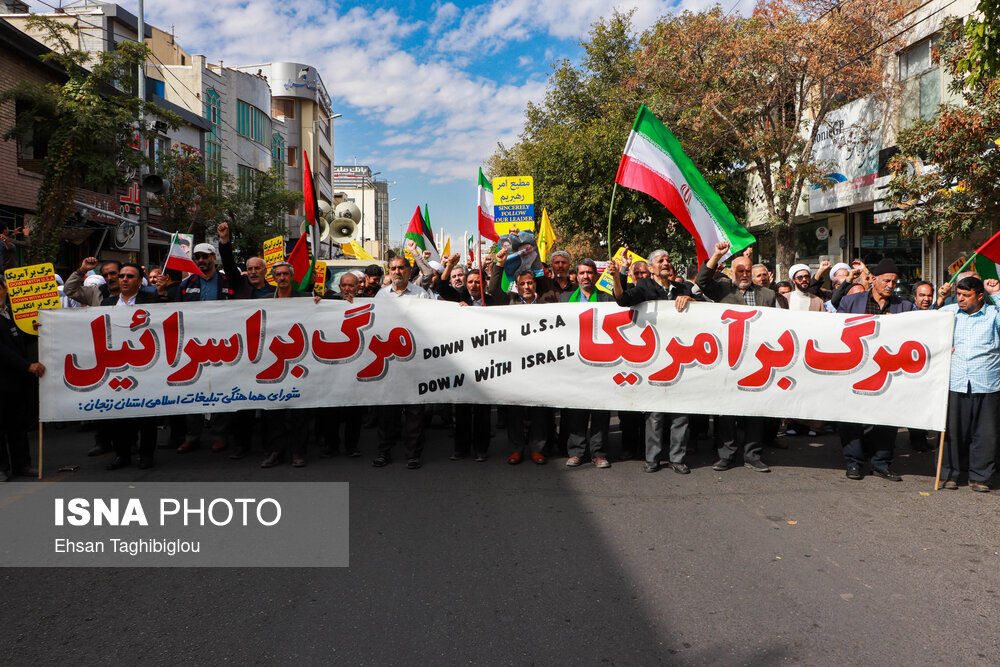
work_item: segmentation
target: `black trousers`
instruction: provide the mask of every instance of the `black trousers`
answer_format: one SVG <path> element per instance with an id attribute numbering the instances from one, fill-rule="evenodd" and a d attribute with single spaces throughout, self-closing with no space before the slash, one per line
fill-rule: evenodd
<path id="1" fill-rule="evenodd" d="M 138 456 L 142 459 L 152 458 L 156 449 L 157 421 L 155 417 L 142 417 L 140 418 L 129 418 L 113 420 L 109 425 L 109 433 L 113 448 L 116 456 L 127 460 L 130 459 L 132 447 L 138 442 Z"/>
<path id="2" fill-rule="evenodd" d="M 760 460 L 762 449 L 762 441 L 765 418 L 761 417 L 751 417 L 717 416 L 715 421 L 718 432 L 718 454 L 721 459 L 733 460 L 739 448 L 738 443 L 738 427 L 742 425 L 744 433 L 743 444 L 744 461 L 753 461 Z"/>
<path id="3" fill-rule="evenodd" d="M 863 465 L 870 456 L 873 468 L 884 470 L 893 462 L 895 442 L 898 429 L 893 426 L 875 426 L 843 422 L 839 424 L 839 432 L 843 449 L 843 454 L 847 464 Z"/>
<path id="4" fill-rule="evenodd" d="M 553 419 L 553 408 L 538 406 L 531 406 L 509 405 L 506 409 L 508 440 L 511 452 L 524 454 L 529 452 L 538 453 L 543 452 Z M 567 422 L 566 429 L 567 437 L 569 431 Z"/>
<path id="5" fill-rule="evenodd" d="M 380 407 L 378 426 L 379 448 L 379 454 L 388 454 L 398 439 L 402 441 L 406 457 L 419 459 L 422 455 L 424 435 L 423 431 L 424 405 L 390 405 Z"/>
<path id="6" fill-rule="evenodd" d="M 305 457 L 309 422 L 309 410 L 295 410 L 287 409 L 262 410 L 262 420 L 264 428 L 264 448 L 266 452 L 276 452 L 282 456 L 290 452 L 293 457 Z"/>
<path id="7" fill-rule="evenodd" d="M 621 457 L 624 459 L 630 459 L 634 457 L 636 452 L 642 448 L 645 441 L 645 416 L 642 412 L 632 411 L 619 411 L 618 414 L 620 424 L 621 436 Z"/>
<path id="8" fill-rule="evenodd" d="M 946 444 L 943 454 L 941 480 L 957 480 L 961 471 L 967 467 L 970 481 L 988 483 L 995 471 L 997 444 L 998 409 L 1000 409 L 1000 392 L 988 393 L 969 393 L 949 392 Z"/>
<path id="9" fill-rule="evenodd" d="M 30 452 L 27 431 L 31 424 L 31 420 L 26 417 L 28 409 L 24 396 L 19 394 L 3 394 L 4 406 L 4 413 L 0 421 L 0 471 L 9 469 L 16 470 L 30 466 Z"/>
<path id="10" fill-rule="evenodd" d="M 340 430 L 343 425 L 343 444 L 346 452 L 357 451 L 360 440 L 363 414 L 359 408 L 353 407 L 341 407 L 323 408 L 316 411 L 316 431 L 321 434 L 327 448 L 334 451 L 339 450 L 341 443 Z"/>
<path id="11" fill-rule="evenodd" d="M 456 454 L 464 456 L 474 452 L 476 456 L 484 456 L 488 451 L 490 442 L 491 424 L 491 406 L 482 404 L 456 404 L 455 409 L 455 425 L 454 448 Z"/>

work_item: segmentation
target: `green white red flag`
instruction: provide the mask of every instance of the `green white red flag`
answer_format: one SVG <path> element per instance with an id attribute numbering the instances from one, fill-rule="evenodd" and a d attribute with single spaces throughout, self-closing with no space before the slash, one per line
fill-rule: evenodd
<path id="1" fill-rule="evenodd" d="M 667 127 L 643 104 L 638 113 L 624 151 L 615 181 L 625 187 L 643 192 L 653 197 L 669 210 L 694 237 L 699 263 L 704 261 L 714 252 L 715 243 L 727 241 L 731 244 L 730 255 L 738 253 L 756 241 L 746 228 L 739 224 L 718 195 L 708 184 Z"/>
<path id="2" fill-rule="evenodd" d="M 991 279 L 1000 279 L 1000 231 L 981 246 L 976 252 L 975 266 L 977 274 L 984 280 Z"/>
<path id="3" fill-rule="evenodd" d="M 486 179 L 480 167 L 479 173 L 478 190 L 478 204 L 477 208 L 478 226 L 479 234 L 483 237 L 493 241 L 499 241 L 499 236 L 495 230 L 494 221 L 494 201 L 492 185 L 488 179 Z"/>

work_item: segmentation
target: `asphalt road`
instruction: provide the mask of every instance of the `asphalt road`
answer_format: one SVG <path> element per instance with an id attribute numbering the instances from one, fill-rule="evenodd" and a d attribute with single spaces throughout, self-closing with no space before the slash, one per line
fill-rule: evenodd
<path id="1" fill-rule="evenodd" d="M 867 476 L 861 483 L 844 478 L 838 443 L 834 436 L 784 438 L 790 450 L 765 450 L 770 475 L 739 468 L 717 474 L 707 441 L 692 458 L 693 474 L 642 473 L 639 461 L 618 462 L 609 470 L 566 468 L 559 458 L 545 466 L 505 464 L 506 436 L 495 437 L 489 462 L 451 461 L 446 429 L 430 428 L 423 470 L 408 471 L 399 459 L 385 469 L 371 468 L 375 432 L 364 431 L 361 459 L 311 459 L 308 468 L 259 469 L 261 455 L 235 462 L 205 449 L 184 455 L 160 450 L 156 469 L 104 472 L 108 457 L 86 458 L 91 432 L 46 428 L 46 465 L 79 464 L 80 472 L 48 476 L 49 480 L 349 481 L 351 566 L 338 569 L 1 569 L 0 652 L 6 664 L 73 663 L 325 663 L 371 665 L 529 664 L 552 665 L 635 664 L 999 664 L 997 594 L 1000 589 L 1000 534 L 997 524 L 999 493 L 932 491 L 935 455 L 911 453 L 901 432 L 896 455 L 901 484 Z"/>

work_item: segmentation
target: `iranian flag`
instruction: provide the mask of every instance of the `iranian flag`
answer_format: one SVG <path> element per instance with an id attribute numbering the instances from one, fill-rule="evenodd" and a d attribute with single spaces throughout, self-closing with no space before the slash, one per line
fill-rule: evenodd
<path id="1" fill-rule="evenodd" d="M 494 225 L 494 203 L 492 186 L 489 180 L 485 178 L 480 167 L 479 173 L 478 192 L 478 227 L 480 235 L 495 242 L 499 240 L 499 236 L 496 231 Z"/>
<path id="2" fill-rule="evenodd" d="M 432 231 L 423 218 L 419 205 L 418 205 L 412 217 L 405 235 L 405 240 L 412 240 L 420 251 L 430 251 L 431 255 L 429 260 L 440 261 L 440 257 L 433 240 L 433 235 Z"/>
<path id="3" fill-rule="evenodd" d="M 695 238 L 698 261 L 703 262 L 713 253 L 716 242 L 729 241 L 731 257 L 756 241 L 747 229 L 739 224 L 714 190 L 710 187 L 669 130 L 644 104 L 639 110 L 618 169 L 616 182 L 625 187 L 643 192 L 653 197 L 668 209 Z"/>
<path id="4" fill-rule="evenodd" d="M 198 266 L 187 254 L 181 245 L 178 233 L 172 235 L 169 251 L 164 266 L 164 270 L 172 269 L 194 274 L 204 278 L 205 276 Z"/>

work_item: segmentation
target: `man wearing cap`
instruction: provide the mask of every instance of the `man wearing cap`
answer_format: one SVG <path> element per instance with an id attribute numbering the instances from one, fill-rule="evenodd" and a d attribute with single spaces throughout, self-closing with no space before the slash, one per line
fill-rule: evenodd
<path id="1" fill-rule="evenodd" d="M 863 466 L 867 458 L 867 451 L 874 451 L 871 460 L 874 474 L 891 481 L 902 481 L 901 477 L 890 468 L 893 458 L 897 427 L 881 425 L 871 426 L 845 422 L 840 424 L 840 435 L 847 467 L 846 475 L 849 479 L 858 480 L 863 479 Z M 840 301 L 837 313 L 886 315 L 915 311 L 915 304 L 898 296 L 893 292 L 898 280 L 898 269 L 893 259 L 886 258 L 881 260 L 872 272 L 874 277 L 871 291 L 845 295 Z"/>
<path id="2" fill-rule="evenodd" d="M 708 299 L 720 303 L 727 303 L 758 307 L 775 307 L 777 302 L 775 291 L 752 283 L 751 260 L 743 254 L 732 260 L 733 281 L 729 282 L 715 278 L 715 272 L 722 258 L 729 254 L 730 242 L 724 241 L 716 244 L 713 253 L 700 268 L 696 280 L 697 285 Z M 757 472 L 770 472 L 770 468 L 760 459 L 766 422 L 760 417 L 749 417 L 719 416 L 716 421 L 720 435 L 719 458 L 712 466 L 713 470 L 724 471 L 734 467 L 737 448 L 737 421 L 742 421 L 744 428 L 744 463 L 746 467 Z"/>
<path id="3" fill-rule="evenodd" d="M 789 278 L 794 288 L 787 298 L 787 306 L 790 310 L 824 312 L 825 308 L 822 299 L 808 291 L 811 281 L 811 274 L 808 266 L 804 264 L 795 264 L 788 271 Z"/>
<path id="4" fill-rule="evenodd" d="M 182 302 L 228 300 L 234 296 L 227 277 L 218 272 L 216 262 L 217 253 L 214 247 L 207 243 L 199 243 L 193 249 L 193 258 L 205 277 L 191 274 L 179 284 L 175 298 Z M 232 419 L 232 413 L 212 413 L 210 417 L 209 431 L 213 438 L 212 451 L 219 452 L 225 450 L 228 445 L 227 436 Z M 200 414 L 186 415 L 186 437 L 184 442 L 178 447 L 177 451 L 183 453 L 196 449 L 200 446 L 200 439 L 204 425 L 204 416 Z"/>

